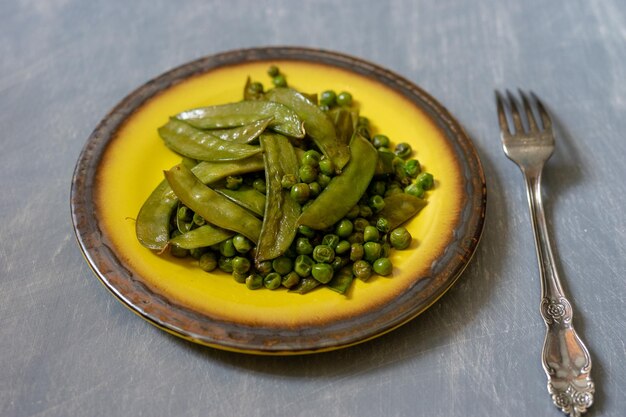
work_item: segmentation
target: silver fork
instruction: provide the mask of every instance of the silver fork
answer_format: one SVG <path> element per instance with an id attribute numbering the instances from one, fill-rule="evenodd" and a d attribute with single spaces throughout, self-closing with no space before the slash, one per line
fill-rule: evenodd
<path id="1" fill-rule="evenodd" d="M 541 101 L 531 92 L 531 100 L 521 89 L 519 93 L 523 107 L 523 114 L 518 109 L 518 101 L 508 90 L 505 98 L 496 90 L 496 102 L 504 152 L 508 158 L 517 164 L 524 175 L 541 279 L 541 296 L 540 311 L 546 326 L 546 333 L 542 354 L 542 363 L 548 379 L 547 387 L 555 405 L 571 416 L 579 416 L 592 405 L 595 387 L 590 375 L 592 365 L 590 356 L 586 347 L 577 334 L 572 323 L 573 310 L 570 302 L 564 294 L 557 271 L 546 224 L 544 210 L 541 197 L 541 178 L 543 166 L 553 153 L 555 142 L 551 119 Z M 507 111 L 513 124 L 511 129 L 507 120 Z M 541 124 L 535 116 L 535 112 L 540 116 Z"/>

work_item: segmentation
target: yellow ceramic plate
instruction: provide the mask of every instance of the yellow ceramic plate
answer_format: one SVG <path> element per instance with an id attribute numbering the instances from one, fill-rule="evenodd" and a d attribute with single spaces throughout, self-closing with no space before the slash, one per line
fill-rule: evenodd
<path id="1" fill-rule="evenodd" d="M 367 340 L 391 330 L 415 317 L 439 298 L 456 280 L 472 257 L 482 231 L 486 199 L 485 182 L 480 161 L 470 140 L 452 116 L 430 96 L 412 83 L 389 71 L 356 58 L 325 51 L 297 48 L 258 48 L 224 53 L 185 64 L 147 83 L 129 95 L 110 112 L 93 132 L 79 158 L 72 183 L 71 203 L 73 220 L 79 244 L 88 262 L 105 286 L 133 311 L 164 330 L 195 342 L 224 349 L 264 354 L 287 354 L 317 352 L 343 347 Z M 387 134 L 396 143 L 405 141 L 411 144 L 424 168 L 435 175 L 437 185 L 428 195 L 428 205 L 407 226 L 415 239 L 409 251 L 392 251 L 393 273 L 387 277 L 375 277 L 364 283 L 358 279 L 345 296 L 322 287 L 302 296 L 282 290 L 249 290 L 224 273 L 218 272 L 208 274 L 199 269 L 195 261 L 160 256 L 141 246 L 136 239 L 134 219 L 146 198 L 163 177 L 162 172 L 179 162 L 180 158 L 165 147 L 157 134 L 157 128 L 166 122 L 169 116 L 189 108 L 241 100 L 244 83 L 247 77 L 270 84 L 266 71 L 270 64 L 276 64 L 287 77 L 289 85 L 306 92 L 320 92 L 326 89 L 352 92 L 362 114 L 370 119 L 375 131 Z"/>

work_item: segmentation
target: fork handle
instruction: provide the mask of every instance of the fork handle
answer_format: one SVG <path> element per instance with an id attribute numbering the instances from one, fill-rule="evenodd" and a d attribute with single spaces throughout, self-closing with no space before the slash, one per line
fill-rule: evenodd
<path id="1" fill-rule="evenodd" d="M 587 348 L 577 334 L 572 324 L 573 310 L 570 302 L 565 295 L 555 265 L 541 197 L 541 169 L 524 173 L 531 219 L 532 223 L 541 278 L 541 298 L 540 311 L 546 326 L 546 333 L 542 354 L 542 363 L 548 379 L 547 387 L 555 405 L 571 416 L 579 416 L 592 405 L 595 387 L 590 375 L 592 364 Z"/>

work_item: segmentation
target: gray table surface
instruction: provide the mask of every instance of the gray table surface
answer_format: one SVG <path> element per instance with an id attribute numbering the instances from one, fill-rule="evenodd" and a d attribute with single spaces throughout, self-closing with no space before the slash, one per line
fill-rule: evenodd
<path id="1" fill-rule="evenodd" d="M 548 397 L 539 355 L 545 329 L 539 314 L 539 278 L 520 171 L 502 155 L 495 113 L 493 88 L 520 87 L 534 90 L 545 100 L 559 126 L 558 150 L 545 170 L 544 195 L 560 268 L 576 310 L 575 323 L 593 355 L 593 373 L 597 386 L 596 403 L 589 415 L 626 416 L 626 256 L 625 249 L 626 167 L 626 3 L 620 0 L 503 2 L 499 0 L 381 1 L 156 1 L 1 0 L 0 37 L 0 416 L 492 416 L 560 416 Z M 164 333 L 131 313 L 103 288 L 82 257 L 74 237 L 69 211 L 70 179 L 78 155 L 94 126 L 121 98 L 152 77 L 195 58 L 227 50 L 262 45 L 298 45 L 335 50 L 376 62 L 410 79 L 438 98 L 463 123 L 482 157 L 489 191 L 486 227 L 475 257 L 457 285 L 425 314 L 384 337 L 344 350 L 302 357 L 256 357 L 197 346 Z"/>

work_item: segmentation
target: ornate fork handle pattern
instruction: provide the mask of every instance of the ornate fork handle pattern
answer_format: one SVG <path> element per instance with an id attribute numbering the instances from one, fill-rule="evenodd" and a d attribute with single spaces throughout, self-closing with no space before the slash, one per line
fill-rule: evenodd
<path id="1" fill-rule="evenodd" d="M 542 289 L 540 311 L 546 326 L 546 334 L 542 354 L 542 364 L 548 378 L 548 390 L 555 405 L 571 416 L 579 416 L 592 405 L 595 388 L 590 376 L 591 358 L 585 346 L 578 336 L 572 324 L 573 310 L 571 304 L 564 294 L 556 268 L 541 198 L 541 169 L 522 170 L 526 179 L 528 199 L 540 271 Z"/>
<path id="2" fill-rule="evenodd" d="M 541 298 L 540 311 L 546 326 L 546 333 L 542 353 L 542 364 L 548 378 L 547 386 L 554 404 L 565 413 L 573 417 L 578 417 L 593 404 L 595 387 L 590 375 L 592 363 L 587 349 L 577 334 L 572 324 L 573 310 L 570 302 L 564 294 L 554 260 L 541 197 L 541 176 L 544 165 L 554 151 L 554 136 L 549 116 L 540 101 L 534 97 L 542 122 L 541 128 L 534 118 L 530 102 L 524 93 L 520 91 L 529 129 L 524 129 L 516 101 L 509 92 L 507 96 L 515 130 L 511 132 L 506 118 L 504 100 L 499 93 L 496 93 L 498 112 L 504 151 L 506 155 L 518 165 L 524 175 L 541 279 Z"/>

